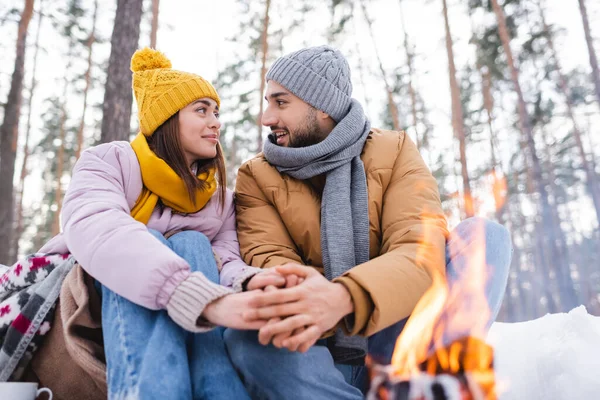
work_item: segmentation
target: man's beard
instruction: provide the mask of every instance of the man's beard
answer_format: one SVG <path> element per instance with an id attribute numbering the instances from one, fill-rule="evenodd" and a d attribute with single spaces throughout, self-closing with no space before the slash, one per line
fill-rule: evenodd
<path id="1" fill-rule="evenodd" d="M 304 124 L 300 126 L 293 132 L 289 132 L 289 142 L 288 147 L 297 148 L 312 146 L 319 143 L 324 140 L 327 135 L 323 134 L 318 124 L 317 117 L 317 110 L 311 107 L 308 113 Z"/>

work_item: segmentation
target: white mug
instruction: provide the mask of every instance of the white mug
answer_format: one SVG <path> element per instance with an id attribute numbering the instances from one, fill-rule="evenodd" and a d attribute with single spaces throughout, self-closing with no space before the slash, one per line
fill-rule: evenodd
<path id="1" fill-rule="evenodd" d="M 46 388 L 42 388 L 38 390 L 38 384 L 31 382 L 2 382 L 0 385 L 0 400 L 35 400 L 41 393 L 48 393 L 48 400 L 52 400 L 53 395 L 50 389 Z"/>

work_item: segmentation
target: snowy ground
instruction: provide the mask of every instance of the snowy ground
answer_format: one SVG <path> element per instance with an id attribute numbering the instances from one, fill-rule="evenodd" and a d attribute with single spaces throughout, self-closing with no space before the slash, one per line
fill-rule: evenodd
<path id="1" fill-rule="evenodd" d="M 600 317 L 595 317 L 587 313 L 585 307 L 581 306 L 567 313 L 549 314 L 538 319 L 519 323 L 496 323 L 492 326 L 488 339 L 489 343 L 495 347 L 495 366 L 497 379 L 503 391 L 500 395 L 500 400 L 542 399 L 555 400 L 567 400 L 600 399 Z"/>

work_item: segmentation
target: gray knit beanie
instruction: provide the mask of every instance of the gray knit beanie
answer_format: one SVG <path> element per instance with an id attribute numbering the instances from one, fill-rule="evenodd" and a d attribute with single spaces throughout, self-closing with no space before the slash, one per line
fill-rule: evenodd
<path id="1" fill-rule="evenodd" d="M 350 70 L 347 60 L 338 50 L 326 45 L 316 47 L 306 48 L 286 55 L 276 60 L 269 70 L 266 76 L 267 81 L 272 80 L 280 84 L 302 100 L 316 108 L 328 114 L 338 123 L 348 113 L 351 102 L 352 86 L 350 76 Z"/>

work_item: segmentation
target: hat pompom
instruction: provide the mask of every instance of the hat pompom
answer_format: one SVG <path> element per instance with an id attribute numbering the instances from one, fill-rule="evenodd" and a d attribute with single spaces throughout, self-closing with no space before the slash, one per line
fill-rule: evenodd
<path id="1" fill-rule="evenodd" d="M 157 69 L 164 68 L 171 68 L 172 66 L 171 61 L 161 52 L 147 47 L 136 51 L 132 57 L 131 62 L 131 72 L 139 72 L 147 70 Z"/>

